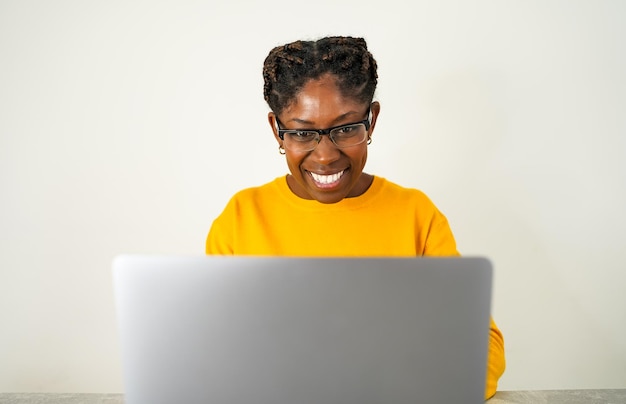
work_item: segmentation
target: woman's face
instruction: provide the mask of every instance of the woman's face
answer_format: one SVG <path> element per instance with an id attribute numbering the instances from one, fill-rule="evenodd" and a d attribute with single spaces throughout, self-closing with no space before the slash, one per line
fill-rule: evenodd
<path id="1" fill-rule="evenodd" d="M 286 159 L 291 174 L 287 179 L 291 190 L 298 196 L 305 199 L 314 199 L 323 203 L 335 203 L 347 197 L 354 197 L 363 194 L 371 183 L 371 176 L 363 173 L 367 157 L 367 142 L 348 148 L 339 148 L 324 134 L 314 150 L 305 152 L 285 150 Z M 370 106 L 342 96 L 335 83 L 334 76 L 328 74 L 319 79 L 309 81 L 296 97 L 295 101 L 278 116 L 282 129 L 323 129 L 364 120 L 370 110 Z M 375 101 L 371 106 L 371 123 L 368 135 L 372 135 L 380 105 Z M 275 113 L 270 112 L 268 118 L 276 139 L 281 147 L 283 142 L 278 135 Z"/>

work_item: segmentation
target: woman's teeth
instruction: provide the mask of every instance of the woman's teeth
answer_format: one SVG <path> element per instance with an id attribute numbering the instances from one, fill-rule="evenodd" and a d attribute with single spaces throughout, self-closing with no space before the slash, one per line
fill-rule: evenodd
<path id="1" fill-rule="evenodd" d="M 323 184 L 330 184 L 335 182 L 339 180 L 343 174 L 345 172 L 343 171 L 330 175 L 322 175 L 311 172 L 311 175 L 315 182 L 317 182 Z"/>

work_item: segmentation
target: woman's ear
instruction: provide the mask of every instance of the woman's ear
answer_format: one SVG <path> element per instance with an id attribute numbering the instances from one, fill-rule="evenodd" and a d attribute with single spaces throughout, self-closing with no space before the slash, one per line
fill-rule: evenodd
<path id="1" fill-rule="evenodd" d="M 380 112 L 380 103 L 377 101 L 373 101 L 370 106 L 371 114 L 371 121 L 369 133 L 369 137 L 371 138 L 377 121 L 377 118 Z"/>
<path id="2" fill-rule="evenodd" d="M 268 121 L 273 132 L 275 138 L 281 147 L 283 142 L 280 138 L 278 134 L 278 125 L 277 118 L 274 112 L 269 112 L 268 115 Z"/>

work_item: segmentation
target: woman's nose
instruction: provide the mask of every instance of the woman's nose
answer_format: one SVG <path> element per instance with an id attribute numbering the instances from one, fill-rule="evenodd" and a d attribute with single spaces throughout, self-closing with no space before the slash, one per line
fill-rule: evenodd
<path id="1" fill-rule="evenodd" d="M 324 136 L 320 136 L 320 140 L 318 144 L 312 153 L 317 161 L 323 164 L 329 164 L 338 159 L 341 153 L 337 147 L 327 135 L 322 135 Z"/>

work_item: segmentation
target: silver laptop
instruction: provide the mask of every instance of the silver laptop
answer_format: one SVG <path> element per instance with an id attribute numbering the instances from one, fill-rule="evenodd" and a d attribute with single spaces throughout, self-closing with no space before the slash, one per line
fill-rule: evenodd
<path id="1" fill-rule="evenodd" d="M 118 257 L 113 262 L 114 283 L 125 387 L 126 404 L 194 403 L 239 404 L 326 404 L 483 403 L 484 399 L 492 277 L 492 267 L 486 258 L 279 258 L 207 256 L 192 257 L 127 255 Z"/>

